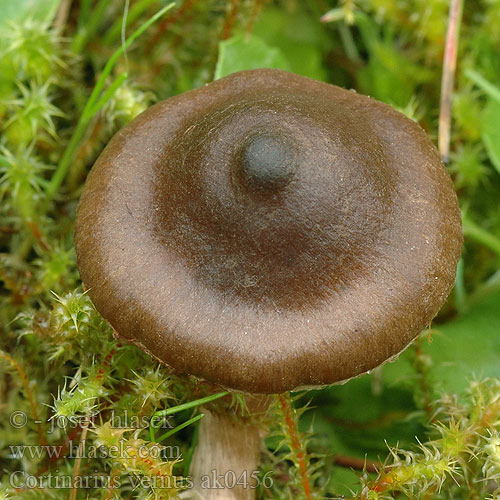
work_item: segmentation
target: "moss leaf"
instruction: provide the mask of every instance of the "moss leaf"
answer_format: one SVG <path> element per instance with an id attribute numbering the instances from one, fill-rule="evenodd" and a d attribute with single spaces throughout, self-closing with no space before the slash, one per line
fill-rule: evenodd
<path id="1" fill-rule="evenodd" d="M 253 35 L 251 36 L 238 35 L 219 43 L 219 56 L 215 73 L 215 79 L 218 79 L 238 71 L 261 68 L 269 68 L 289 70 L 289 63 L 278 48 L 269 46 L 261 39 Z"/>
<path id="2" fill-rule="evenodd" d="M 488 153 L 490 159 L 496 170 L 500 173 L 500 102 L 490 99 L 482 113 L 482 139 Z"/>

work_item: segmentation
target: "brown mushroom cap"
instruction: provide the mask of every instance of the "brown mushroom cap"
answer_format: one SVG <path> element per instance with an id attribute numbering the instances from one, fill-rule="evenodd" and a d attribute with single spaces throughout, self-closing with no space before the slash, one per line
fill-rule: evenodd
<path id="1" fill-rule="evenodd" d="M 419 126 L 386 104 L 341 88 L 278 70 L 263 69 L 236 73 L 204 87 L 163 101 L 147 110 L 117 134 L 106 147 L 90 173 L 78 210 L 75 239 L 79 270 L 97 308 L 119 334 L 134 341 L 157 358 L 181 371 L 227 387 L 254 393 L 276 393 L 302 386 L 328 385 L 364 373 L 398 354 L 436 315 L 452 287 L 462 244 L 461 225 L 456 196 L 436 149 Z"/>

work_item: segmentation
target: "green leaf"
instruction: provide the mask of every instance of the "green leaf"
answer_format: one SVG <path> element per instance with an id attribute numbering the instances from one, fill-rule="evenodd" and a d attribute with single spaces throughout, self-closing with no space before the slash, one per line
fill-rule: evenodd
<path id="1" fill-rule="evenodd" d="M 28 17 L 43 23 L 49 23 L 53 20 L 61 0 L 0 0 L 0 29 L 9 22 L 22 22 Z"/>
<path id="2" fill-rule="evenodd" d="M 332 42 L 330 34 L 326 32 L 325 27 L 319 24 L 317 18 L 313 16 L 307 8 L 297 5 L 295 9 L 286 9 L 270 6 L 263 10 L 255 24 L 253 33 L 269 45 L 280 49 L 290 66 L 290 70 L 297 74 L 322 81 L 326 80 L 328 76 L 323 65 L 324 55 Z"/>
<path id="3" fill-rule="evenodd" d="M 279 49 L 274 47 L 269 46 L 259 38 L 255 36 L 237 35 L 229 39 L 219 43 L 219 57 L 217 63 L 215 74 L 215 79 L 218 79 L 238 71 L 261 68 L 274 68 L 278 69 L 289 70 L 289 64 Z"/>
<path id="4" fill-rule="evenodd" d="M 500 103 L 500 89 L 493 84 L 479 73 L 473 70 L 469 69 L 465 71 L 465 75 L 475 83 L 479 87 L 490 97 Z"/>
<path id="5" fill-rule="evenodd" d="M 447 392 L 462 392 L 473 378 L 481 379 L 488 377 L 500 377 L 500 316 L 498 312 L 500 308 L 500 291 L 497 290 L 471 306 L 467 313 L 444 325 L 436 326 L 433 330 L 433 340 L 427 350 L 432 357 L 434 365 L 431 371 L 433 380 L 443 389 Z"/>
<path id="6" fill-rule="evenodd" d="M 490 98 L 485 108 L 482 113 L 482 139 L 490 159 L 496 170 L 500 173 L 500 102 L 491 98 Z"/>

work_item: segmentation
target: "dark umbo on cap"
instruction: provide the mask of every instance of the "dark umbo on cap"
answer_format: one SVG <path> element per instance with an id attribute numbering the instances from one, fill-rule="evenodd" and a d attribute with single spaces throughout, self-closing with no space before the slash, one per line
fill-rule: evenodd
<path id="1" fill-rule="evenodd" d="M 182 373 L 191 374 L 223 386 L 252 393 L 277 393 L 299 387 L 331 384 L 364 373 L 400 353 L 435 316 L 452 288 L 462 243 L 461 224 L 456 195 L 436 149 L 419 126 L 386 104 L 347 90 L 282 71 L 262 69 L 236 73 L 208 85 L 156 104 L 115 135 L 98 159 L 89 176 L 78 208 L 75 239 L 79 271 L 94 303 L 118 333 Z"/>

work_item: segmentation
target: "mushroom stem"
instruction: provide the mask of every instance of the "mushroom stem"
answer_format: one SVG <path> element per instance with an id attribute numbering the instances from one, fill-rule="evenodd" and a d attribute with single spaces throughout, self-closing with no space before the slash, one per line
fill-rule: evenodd
<path id="1" fill-rule="evenodd" d="M 191 476 L 193 483 L 193 498 L 201 498 L 205 500 L 253 500 L 255 496 L 255 489 L 257 485 L 260 447 L 262 436 L 262 429 L 256 425 L 252 419 L 238 419 L 226 413 L 215 413 L 204 409 L 205 416 L 200 423 L 198 444 L 191 465 Z"/>

